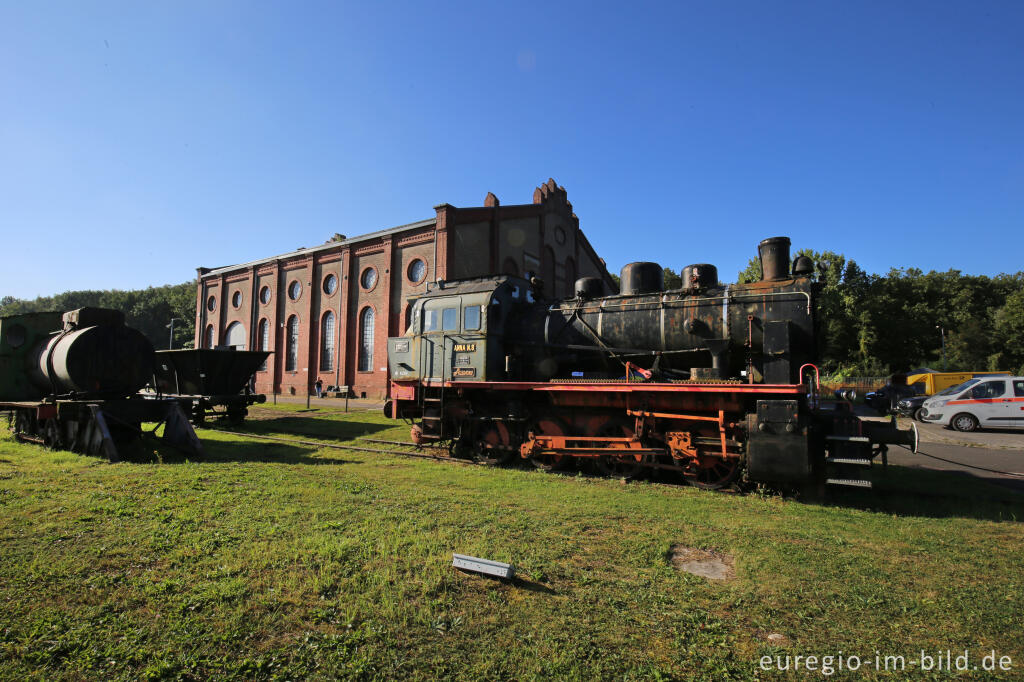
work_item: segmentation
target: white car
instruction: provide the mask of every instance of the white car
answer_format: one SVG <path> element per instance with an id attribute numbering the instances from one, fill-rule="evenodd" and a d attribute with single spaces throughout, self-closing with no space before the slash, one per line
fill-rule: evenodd
<path id="1" fill-rule="evenodd" d="M 974 431 L 980 428 L 1024 428 L 1024 377 L 995 376 L 975 378 L 941 392 L 923 402 L 921 418 L 924 422 L 940 424 L 961 431 Z"/>

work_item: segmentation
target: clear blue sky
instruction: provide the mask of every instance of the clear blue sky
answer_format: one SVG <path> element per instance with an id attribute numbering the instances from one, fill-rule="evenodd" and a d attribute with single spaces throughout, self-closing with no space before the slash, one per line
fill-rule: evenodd
<path id="1" fill-rule="evenodd" d="M 337 232 L 353 235 L 433 216 L 434 204 L 479 205 L 491 190 L 506 204 L 530 202 L 532 189 L 550 176 L 566 188 L 586 234 L 614 272 L 631 260 L 655 260 L 676 269 L 690 262 L 712 262 L 730 282 L 766 236 L 790 235 L 796 246 L 840 251 L 876 273 L 897 265 L 992 274 L 1024 267 L 1024 2 L 848 2 L 482 3 L 27 2 L 5 0 L 0 6 L 0 228 L 3 240 L 0 294 L 27 297 L 81 288 L 131 288 L 190 280 L 198 267 L 232 264 L 321 243 Z"/>

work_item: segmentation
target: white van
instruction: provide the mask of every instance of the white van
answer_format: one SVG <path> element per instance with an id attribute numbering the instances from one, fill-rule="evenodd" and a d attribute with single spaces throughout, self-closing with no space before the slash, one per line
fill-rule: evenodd
<path id="1" fill-rule="evenodd" d="M 978 377 L 942 391 L 923 403 L 921 418 L 924 422 L 940 424 L 961 431 L 974 431 L 980 428 L 1024 428 L 1024 377 Z"/>

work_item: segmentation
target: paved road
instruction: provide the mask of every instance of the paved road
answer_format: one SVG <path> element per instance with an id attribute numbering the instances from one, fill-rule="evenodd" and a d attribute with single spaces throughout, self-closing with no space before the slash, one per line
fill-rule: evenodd
<path id="1" fill-rule="evenodd" d="M 1024 429 L 986 429 L 981 431 L 968 433 L 959 432 L 934 424 L 915 422 L 918 428 L 922 442 L 952 445 L 962 445 L 992 449 L 1000 449 L 1024 451 Z M 901 425 L 909 420 L 901 420 Z"/>
<path id="2" fill-rule="evenodd" d="M 912 422 L 918 429 L 920 441 L 919 454 L 913 454 L 901 447 L 891 447 L 889 451 L 889 462 L 898 465 L 944 471 L 956 471 L 1023 492 L 1024 488 L 1024 430 L 1003 429 L 997 430 L 988 429 L 971 433 L 961 433 L 938 425 L 915 422 L 907 418 L 900 418 L 899 427 L 907 430 Z M 854 411 L 863 419 L 873 421 L 889 421 L 884 417 L 879 417 L 874 410 L 858 404 Z M 1018 474 L 1013 476 L 969 468 L 974 467 Z"/>
<path id="3" fill-rule="evenodd" d="M 888 459 L 890 464 L 943 471 L 956 471 L 1024 493 L 1024 450 L 1001 448 L 986 448 L 975 445 L 945 444 L 933 442 L 921 442 L 918 455 L 900 447 L 890 447 Z M 971 468 L 977 467 L 1019 475 L 1014 476 Z"/>

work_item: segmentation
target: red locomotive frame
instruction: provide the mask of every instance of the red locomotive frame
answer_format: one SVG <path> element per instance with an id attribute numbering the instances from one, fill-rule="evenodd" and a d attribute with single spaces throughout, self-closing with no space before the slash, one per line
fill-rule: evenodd
<path id="1" fill-rule="evenodd" d="M 452 425 L 475 419 L 475 404 L 499 393 L 503 400 L 521 400 L 543 415 L 532 418 L 518 439 L 503 419 L 483 417 L 486 425 L 476 439 L 477 451 L 491 451 L 491 460 L 504 460 L 517 455 L 542 468 L 552 468 L 568 457 L 595 460 L 607 474 L 631 475 L 641 468 L 676 470 L 699 487 L 722 487 L 734 480 L 741 467 L 746 437 L 757 400 L 788 400 L 800 405 L 816 392 L 816 384 L 752 384 L 729 381 L 655 383 L 643 381 L 564 381 L 536 382 L 436 381 L 392 382 L 391 416 L 396 418 L 421 412 L 428 423 L 429 401 L 434 400 L 440 421 Z M 432 434 L 414 425 L 413 439 L 420 442 L 441 440 L 452 435 L 442 427 Z M 795 423 L 799 423 L 799 407 L 791 414 Z"/>

